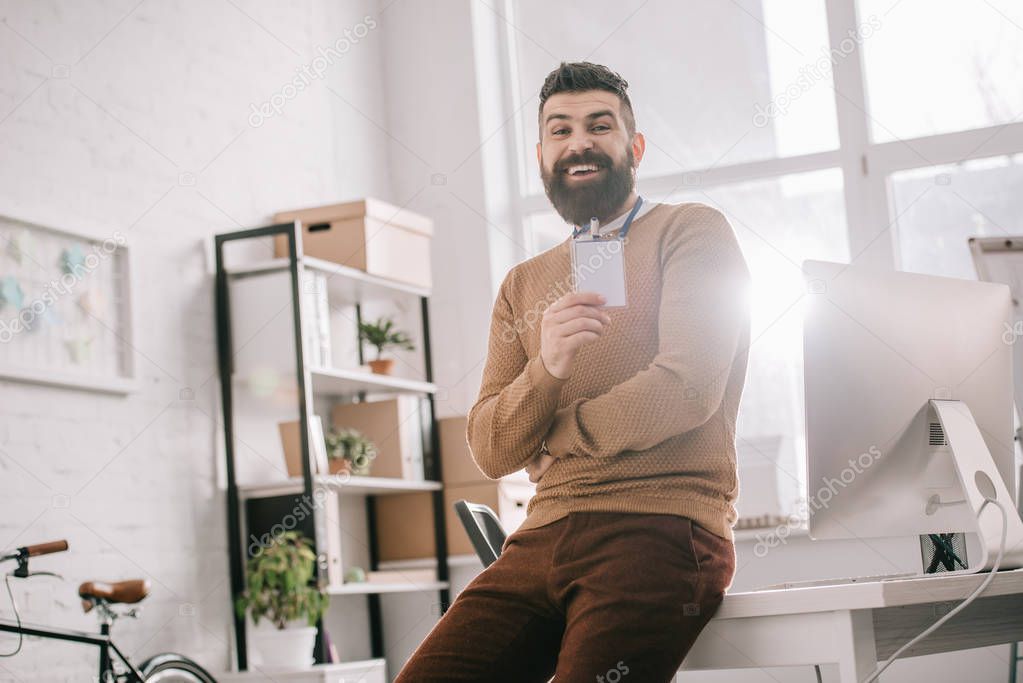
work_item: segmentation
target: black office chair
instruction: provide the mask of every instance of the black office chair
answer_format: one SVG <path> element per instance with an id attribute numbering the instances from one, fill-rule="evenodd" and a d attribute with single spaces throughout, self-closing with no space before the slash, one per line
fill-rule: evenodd
<path id="1" fill-rule="evenodd" d="M 489 567 L 501 553 L 503 545 L 507 536 L 493 510 L 486 505 L 471 503 L 465 500 L 459 500 L 454 503 L 454 507 L 484 568 Z"/>

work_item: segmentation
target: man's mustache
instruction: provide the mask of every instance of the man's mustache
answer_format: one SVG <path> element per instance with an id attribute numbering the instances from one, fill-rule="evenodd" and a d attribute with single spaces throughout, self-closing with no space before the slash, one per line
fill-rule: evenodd
<path id="1" fill-rule="evenodd" d="M 567 168 L 577 165 L 591 164 L 603 167 L 609 168 L 613 166 L 612 160 L 607 155 L 596 153 L 579 155 L 560 160 L 554 165 L 554 171 L 559 173 L 564 172 Z"/>

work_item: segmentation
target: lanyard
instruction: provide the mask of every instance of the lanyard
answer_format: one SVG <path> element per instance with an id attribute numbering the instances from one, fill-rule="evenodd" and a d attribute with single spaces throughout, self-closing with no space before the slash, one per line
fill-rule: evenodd
<path id="1" fill-rule="evenodd" d="M 634 219 L 642 204 L 643 200 L 641 196 L 637 196 L 637 199 L 632 209 L 618 232 L 618 239 L 624 239 L 628 232 Z M 585 230 L 581 227 L 577 226 L 573 231 L 572 238 L 577 238 Z"/>

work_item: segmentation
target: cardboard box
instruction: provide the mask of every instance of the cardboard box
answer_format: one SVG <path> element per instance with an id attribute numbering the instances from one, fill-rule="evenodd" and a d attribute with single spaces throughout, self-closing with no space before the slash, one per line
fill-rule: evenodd
<path id="1" fill-rule="evenodd" d="M 445 485 L 452 484 L 456 485 L 460 484 L 481 483 L 492 481 L 480 471 L 473 458 L 467 440 L 467 420 L 465 416 L 441 419 L 437 421 L 441 457 L 442 479 Z"/>
<path id="2" fill-rule="evenodd" d="M 377 538 L 379 561 L 385 561 L 421 558 L 435 555 L 432 526 L 433 515 L 431 497 L 430 493 L 415 493 L 381 496 L 377 496 L 375 500 L 376 522 L 375 527 Z"/>
<path id="3" fill-rule="evenodd" d="M 370 465 L 369 476 L 397 478 L 418 481 L 424 480 L 423 447 L 421 409 L 421 399 L 414 395 L 401 395 L 391 399 L 369 402 L 336 404 L 332 412 L 331 421 L 335 428 L 353 428 L 360 432 L 375 444 L 378 453 Z"/>
<path id="4" fill-rule="evenodd" d="M 303 477 L 302 455 L 300 439 L 300 421 L 278 422 L 278 427 L 284 454 L 286 470 L 290 478 Z M 309 444 L 313 455 L 314 469 L 313 474 L 325 474 L 328 470 L 328 466 L 321 421 L 318 415 L 311 415 L 309 419 Z"/>
<path id="5" fill-rule="evenodd" d="M 376 500 L 376 528 L 380 561 L 409 560 L 436 556 L 435 550 L 431 493 L 417 493 L 396 495 L 378 496 Z M 475 555 L 475 551 L 453 505 L 459 500 L 485 504 L 497 513 L 506 532 L 510 534 L 525 519 L 525 509 L 535 487 L 489 480 L 483 483 L 445 486 L 443 495 L 448 555 Z"/>
<path id="6" fill-rule="evenodd" d="M 286 469 L 289 477 L 303 477 L 302 459 L 300 439 L 300 421 L 295 421 L 277 423 L 284 453 Z"/>
<path id="7" fill-rule="evenodd" d="M 428 288 L 432 285 L 431 258 L 430 253 L 433 223 L 429 218 L 375 199 L 368 198 L 358 201 L 279 213 L 275 217 L 275 221 L 281 223 L 299 220 L 302 224 L 302 244 L 304 254 L 361 270 L 371 274 Z M 287 256 L 287 237 L 281 234 L 274 239 L 275 257 Z"/>

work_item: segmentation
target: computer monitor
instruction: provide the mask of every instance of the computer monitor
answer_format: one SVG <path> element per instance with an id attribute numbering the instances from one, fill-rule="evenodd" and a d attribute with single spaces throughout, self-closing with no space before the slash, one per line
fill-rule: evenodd
<path id="1" fill-rule="evenodd" d="M 1023 236 L 1008 237 L 971 237 L 968 241 L 978 279 L 982 281 L 1006 284 L 1010 288 L 1013 304 L 1012 328 L 1003 333 L 1004 337 L 1013 347 L 1013 379 L 1017 418 L 1017 424 L 1023 424 L 1023 342 L 1016 343 L 1023 335 Z"/>
<path id="2" fill-rule="evenodd" d="M 1009 289 L 1003 285 L 864 268 L 838 263 L 806 261 L 807 303 L 804 325 L 804 370 L 807 443 L 807 497 L 810 536 L 814 539 L 899 537 L 956 532 L 978 532 L 983 550 L 980 557 L 972 559 L 970 572 L 991 567 L 1000 545 L 1003 522 L 996 506 L 984 505 L 984 498 L 996 498 L 1008 514 L 1007 548 L 1002 567 L 1023 566 L 1023 526 L 1013 504 L 1015 492 L 1011 347 L 1003 339 L 1012 314 Z"/>

